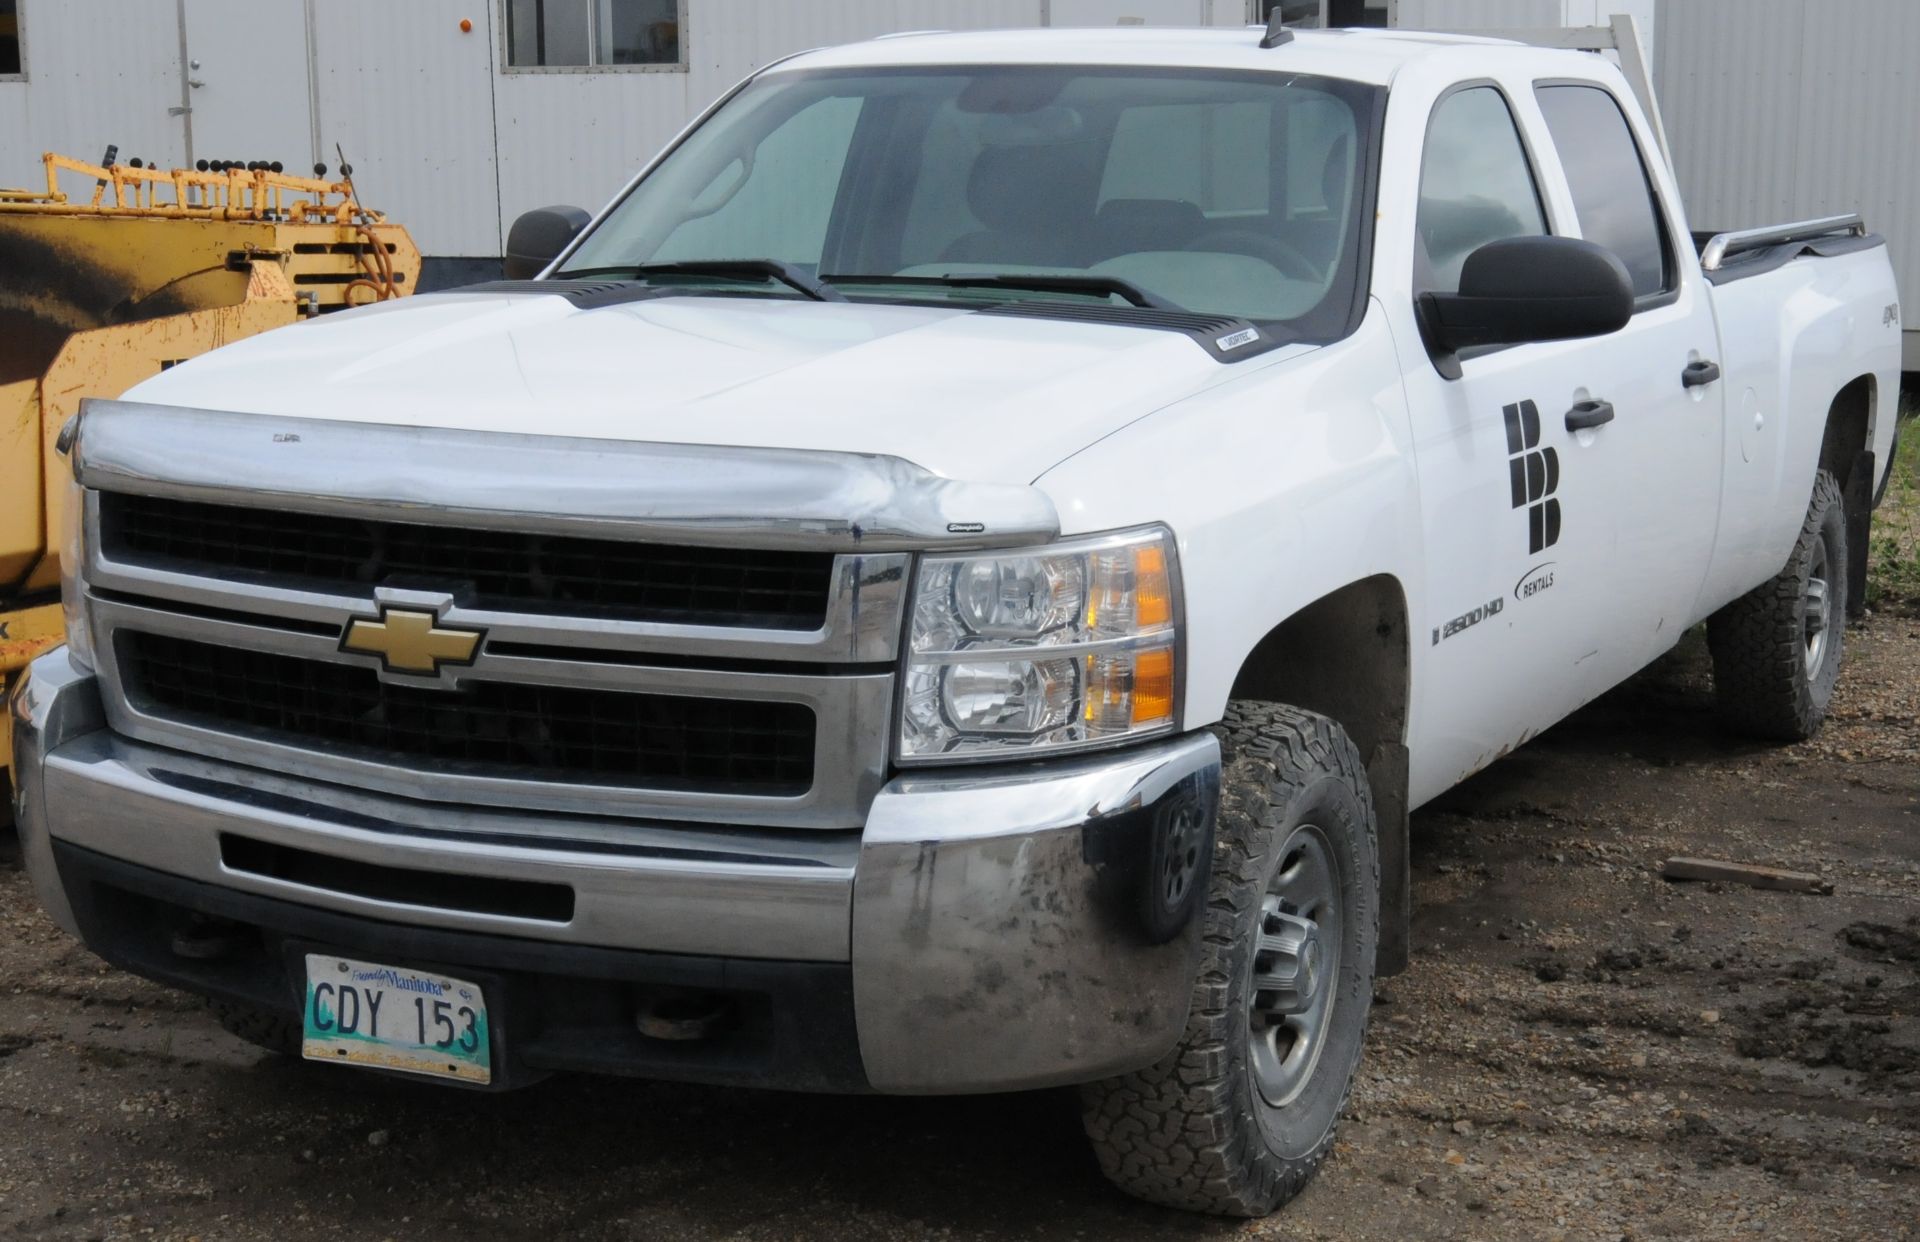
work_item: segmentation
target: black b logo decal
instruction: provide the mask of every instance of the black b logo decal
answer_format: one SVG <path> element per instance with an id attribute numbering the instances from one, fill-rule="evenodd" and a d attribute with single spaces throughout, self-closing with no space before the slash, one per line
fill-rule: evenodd
<path id="1" fill-rule="evenodd" d="M 1539 449 L 1540 421 L 1537 407 L 1532 400 L 1503 406 L 1508 449 L 1512 508 L 1527 507 L 1530 530 L 1530 554 L 1536 554 L 1556 543 L 1561 529 L 1561 512 L 1558 500 L 1554 498 L 1559 476 L 1558 454 L 1554 448 Z"/>

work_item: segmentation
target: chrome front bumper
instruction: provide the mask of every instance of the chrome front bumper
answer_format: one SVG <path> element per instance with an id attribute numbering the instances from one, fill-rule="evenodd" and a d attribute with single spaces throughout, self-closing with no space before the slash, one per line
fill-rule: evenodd
<path id="1" fill-rule="evenodd" d="M 55 854 L 67 846 L 175 878 L 393 928 L 427 928 L 544 943 L 740 961 L 844 964 L 850 966 L 859 1060 L 873 1090 L 923 1093 L 1020 1089 L 1100 1078 L 1150 1064 L 1172 1047 L 1184 1026 L 1200 945 L 1201 903 L 1190 901 L 1173 922 L 1153 908 L 1155 844 L 1178 816 L 1203 816 L 1209 841 L 1219 773 L 1218 743 L 1203 733 L 1097 758 L 897 777 L 878 794 L 861 833 L 726 829 L 568 816 L 561 840 L 550 817 L 492 808 L 450 806 L 340 788 L 132 742 L 108 730 L 96 683 L 59 649 L 38 659 L 12 697 L 17 829 L 36 895 L 59 925 L 82 934 Z M 233 863 L 236 838 L 398 876 L 427 874 L 566 887 L 573 895 L 567 916 L 465 909 L 298 877 Z"/>

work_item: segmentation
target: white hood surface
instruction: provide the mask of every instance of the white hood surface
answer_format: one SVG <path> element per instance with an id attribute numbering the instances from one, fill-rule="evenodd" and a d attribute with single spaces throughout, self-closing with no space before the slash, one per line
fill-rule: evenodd
<path id="1" fill-rule="evenodd" d="M 895 455 L 953 479 L 1026 484 L 1070 455 L 1152 411 L 1247 370 L 1218 363 L 1198 343 L 1176 332 L 917 306 L 717 296 L 668 296 L 585 310 L 556 295 L 489 292 L 425 295 L 305 322 L 242 341 L 171 369 L 127 393 L 127 400 L 278 416 L 652 442 L 829 450 Z"/>

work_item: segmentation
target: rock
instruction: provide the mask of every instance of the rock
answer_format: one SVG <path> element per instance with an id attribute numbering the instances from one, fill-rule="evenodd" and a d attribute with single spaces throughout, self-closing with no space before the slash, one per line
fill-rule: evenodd
<path id="1" fill-rule="evenodd" d="M 1471 1136 L 1474 1132 L 1474 1126 L 1470 1119 L 1461 1118 L 1453 1122 L 1451 1128 L 1454 1134 L 1460 1136 Z"/>
<path id="2" fill-rule="evenodd" d="M 390 1132 L 385 1129 L 370 1131 L 366 1139 L 369 1146 L 376 1148 L 382 1148 L 388 1145 L 390 1141 Z"/>
<path id="3" fill-rule="evenodd" d="M 1546 983 L 1552 983 L 1564 980 L 1567 973 L 1565 967 L 1557 963 L 1547 963 L 1538 967 L 1535 972 L 1536 978 L 1540 981 Z"/>
<path id="4" fill-rule="evenodd" d="M 1720 1021 L 1721 1016 L 1719 1010 L 1702 1010 L 1699 1015 L 1700 1021 L 1705 1024 L 1711 1025 L 1716 1024 Z"/>

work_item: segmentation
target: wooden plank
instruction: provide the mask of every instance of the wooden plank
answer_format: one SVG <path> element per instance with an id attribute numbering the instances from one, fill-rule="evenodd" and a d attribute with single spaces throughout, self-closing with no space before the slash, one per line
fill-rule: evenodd
<path id="1" fill-rule="evenodd" d="M 1834 890 L 1831 883 L 1814 874 L 1756 865 L 1705 859 L 1676 857 L 1668 859 L 1662 866 L 1661 873 L 1668 880 L 1716 881 L 1739 884 L 1762 889 L 1828 895 Z"/>

